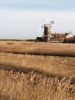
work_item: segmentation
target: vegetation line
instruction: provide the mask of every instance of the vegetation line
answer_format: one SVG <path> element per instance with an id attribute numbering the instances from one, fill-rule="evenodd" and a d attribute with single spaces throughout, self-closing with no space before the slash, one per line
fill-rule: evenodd
<path id="1" fill-rule="evenodd" d="M 18 52 L 6 51 L 2 51 L 4 52 L 0 51 L 0 53 L 7 53 L 16 54 L 29 55 L 42 56 L 52 56 L 65 57 L 75 57 L 75 55 L 65 54 L 59 54 L 61 53 L 58 54 L 54 53 L 56 54 L 48 53 L 49 54 L 45 53 L 38 53 L 40 52 L 36 53 L 38 52 L 33 53 L 32 51 L 32 53 L 30 52 L 26 53 L 28 52 L 20 52 L 16 51 Z"/>

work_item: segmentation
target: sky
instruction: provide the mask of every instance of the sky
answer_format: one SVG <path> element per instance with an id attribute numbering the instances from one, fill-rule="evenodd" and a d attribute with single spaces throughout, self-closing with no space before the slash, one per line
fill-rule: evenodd
<path id="1" fill-rule="evenodd" d="M 68 32 L 72 32 L 75 36 L 75 27 L 74 29 L 75 23 L 75 0 L 0 0 L 0 38 L 4 39 L 8 38 L 6 39 L 25 39 L 36 38 L 38 36 L 42 36 L 43 32 L 42 25 L 46 23 L 50 23 L 51 20 L 55 21 L 54 22 L 54 24 L 52 28 L 52 32 L 57 32 L 61 33 Z"/>

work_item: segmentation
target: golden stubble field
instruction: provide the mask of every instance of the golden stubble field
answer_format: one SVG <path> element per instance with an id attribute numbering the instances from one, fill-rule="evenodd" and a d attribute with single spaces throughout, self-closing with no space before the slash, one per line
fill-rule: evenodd
<path id="1" fill-rule="evenodd" d="M 64 100 L 75 100 L 75 44 L 66 44 L 44 43 L 27 42 L 23 41 L 0 41 L 0 100 Z"/>

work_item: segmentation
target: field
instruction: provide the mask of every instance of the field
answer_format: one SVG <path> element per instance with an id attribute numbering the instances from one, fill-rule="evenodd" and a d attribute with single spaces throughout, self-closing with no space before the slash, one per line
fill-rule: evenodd
<path id="1" fill-rule="evenodd" d="M 8 71 L 1 70 L 0 73 L 0 100 L 75 100 L 75 84 L 72 84 L 70 79 L 62 78 L 60 81 L 57 77 L 55 78 L 45 76 L 47 75 L 43 75 L 36 73 L 32 72 L 34 71 L 26 73 L 22 73 L 18 72 L 14 73 L 12 71 L 8 72 Z"/>
<path id="2" fill-rule="evenodd" d="M 75 57 L 75 44 L 71 44 L 57 43 L 49 43 L 39 42 L 41 43 L 37 42 L 30 42 L 18 41 L 20 42 L 16 41 L 17 42 L 13 41 L 0 41 L 0 52 L 16 53 L 27 54 L 42 55 L 51 55 L 55 56 L 53 55 L 58 56 L 68 56 Z"/>
<path id="3" fill-rule="evenodd" d="M 75 100 L 75 44 L 71 44 L 53 43 L 43 43 L 39 42 L 35 43 L 36 42 L 17 41 L 0 41 L 0 100 Z"/>

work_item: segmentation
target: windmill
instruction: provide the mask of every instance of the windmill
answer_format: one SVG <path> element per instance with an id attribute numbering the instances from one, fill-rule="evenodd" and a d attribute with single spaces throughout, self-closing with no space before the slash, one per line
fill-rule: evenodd
<path id="1" fill-rule="evenodd" d="M 44 24 L 43 26 L 44 30 L 44 34 L 43 35 L 44 41 L 48 41 L 50 39 L 51 35 L 51 28 L 53 23 L 54 25 L 54 21 L 52 21 L 48 24 Z"/>

